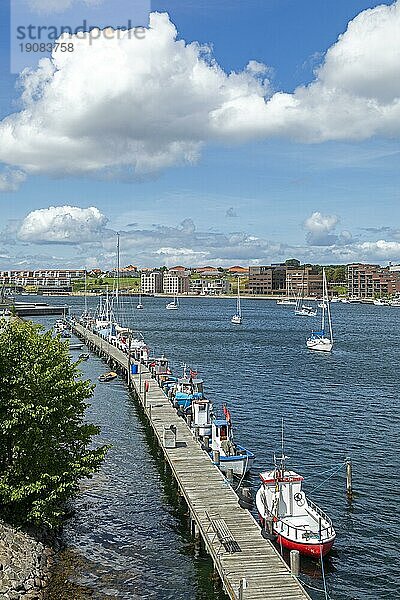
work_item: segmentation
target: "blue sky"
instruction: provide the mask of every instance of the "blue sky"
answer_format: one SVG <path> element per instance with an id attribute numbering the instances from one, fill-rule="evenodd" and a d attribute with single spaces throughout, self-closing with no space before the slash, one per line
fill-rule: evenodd
<path id="1" fill-rule="evenodd" d="M 3 233 L 0 242 L 0 269 L 20 266 L 109 266 L 117 229 L 123 232 L 124 261 L 144 266 L 176 263 L 195 264 L 268 263 L 294 256 L 300 259 L 326 263 L 359 260 L 384 263 L 400 260 L 399 157 L 398 130 L 391 122 L 371 124 L 375 118 L 359 109 L 357 132 L 350 134 L 353 102 L 346 88 L 346 105 L 338 99 L 337 110 L 313 131 L 313 114 L 319 111 L 319 87 L 296 122 L 276 127 L 277 112 L 264 121 L 264 114 L 250 112 L 246 124 L 246 105 L 238 125 L 230 123 L 224 111 L 221 129 L 202 136 L 196 130 L 187 147 L 186 133 L 171 134 L 171 123 L 162 122 L 165 103 L 155 107 L 152 122 L 160 120 L 160 135 L 173 135 L 185 147 L 175 160 L 168 145 L 167 165 L 148 166 L 157 150 L 157 135 L 146 141 L 146 168 L 141 173 L 135 149 L 135 168 L 119 161 L 118 153 L 126 152 L 126 140 L 119 139 L 112 157 L 95 155 L 86 167 L 69 155 L 57 169 L 51 164 L 66 151 L 59 142 L 48 150 L 42 146 L 55 133 L 43 126 L 43 143 L 38 146 L 36 124 L 11 142 L 1 134 L 0 199 Z M 212 56 L 227 76 L 231 71 L 251 73 L 248 96 L 261 77 L 255 70 L 245 71 L 250 60 L 269 66 L 262 75 L 266 99 L 281 91 L 293 95 L 300 86 L 306 86 L 317 79 L 314 70 L 325 61 L 325 53 L 346 30 L 348 22 L 367 9 L 378 6 L 377 2 L 345 0 L 265 0 L 233 1 L 195 0 L 162 2 L 152 0 L 152 11 L 167 11 L 180 39 L 211 45 Z M 4 2 L 0 7 L 1 38 L 0 118 L 20 112 L 21 89 L 16 89 L 17 76 L 10 74 L 8 12 Z M 361 85 L 351 92 L 357 99 L 378 98 L 385 107 L 399 97 L 382 78 L 364 82 L 362 59 L 356 73 Z M 103 126 L 112 136 L 139 117 L 128 109 L 114 127 L 99 119 L 97 147 L 108 145 L 110 137 L 101 134 Z M 339 80 L 345 89 L 345 68 L 336 60 L 326 67 L 321 82 Z M 362 23 L 345 48 L 360 51 L 369 44 Z M 173 103 L 182 101 L 182 114 L 191 109 L 184 99 L 192 91 L 182 86 L 182 99 L 175 88 L 165 97 Z M 99 213 L 68 214 L 68 210 L 33 212 L 39 210 L 65 206 L 80 209 L 95 207 Z M 160 84 L 167 88 L 174 73 L 166 73 L 159 68 Z M 98 114 L 95 106 L 85 114 L 84 128 Z M 84 89 L 73 98 L 74 108 L 86 97 Z M 189 130 L 198 114 L 186 113 Z M 38 101 L 34 97 L 28 110 L 37 111 Z M 135 101 L 135 86 L 129 90 L 129 101 Z M 389 64 L 387 78 L 393 81 L 393 67 Z M 100 84 L 114 75 L 106 72 Z M 127 68 L 135 70 L 134 56 Z M 378 62 L 377 71 L 387 72 Z M 64 101 L 57 90 L 57 103 Z M 99 74 L 104 66 L 99 57 Z"/>

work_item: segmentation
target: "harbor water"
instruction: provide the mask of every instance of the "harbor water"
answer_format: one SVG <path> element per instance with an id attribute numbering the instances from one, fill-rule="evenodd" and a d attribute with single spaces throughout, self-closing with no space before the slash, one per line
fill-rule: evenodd
<path id="1" fill-rule="evenodd" d="M 338 534 L 333 553 L 325 562 L 326 580 L 330 598 L 337 600 L 380 600 L 400 597 L 397 540 L 397 525 L 400 419 L 398 411 L 398 341 L 400 337 L 400 313 L 394 308 L 355 304 L 332 304 L 335 344 L 332 354 L 311 353 L 304 342 L 312 327 L 318 328 L 318 319 L 293 316 L 293 308 L 262 300 L 243 300 L 243 326 L 230 324 L 236 300 L 213 298 L 182 298 L 179 311 L 166 311 L 164 298 L 143 298 L 144 310 L 135 310 L 137 298 L 123 298 L 124 311 L 121 320 L 143 334 L 154 355 L 165 352 L 175 373 L 179 373 L 184 361 L 205 379 L 206 394 L 218 408 L 226 401 L 231 411 L 236 440 L 257 454 L 255 466 L 249 481 L 255 492 L 258 487 L 258 472 L 272 466 L 274 452 L 280 453 L 281 419 L 285 422 L 285 454 L 289 457 L 287 465 L 305 476 L 305 492 L 331 516 Z M 84 482 L 64 531 L 65 550 L 61 554 L 53 584 L 53 599 L 85 598 L 218 599 L 224 597 L 213 577 L 211 564 L 206 557 L 196 555 L 171 481 L 163 473 L 162 462 L 124 383 L 119 380 L 97 386 L 87 417 L 102 427 L 100 441 L 113 444 L 102 470 L 92 480 Z M 301 578 L 312 599 L 324 598 L 320 565 L 303 559 Z M 94 354 L 82 367 L 83 376 L 94 380 L 108 368 Z M 353 460 L 354 500 L 350 505 L 346 499 L 344 461 L 347 456 Z M 72 314 L 82 313 L 83 298 L 48 298 L 49 303 L 62 304 L 66 299 Z M 93 309 L 98 299 L 88 299 Z M 49 317 L 40 320 L 50 326 Z"/>

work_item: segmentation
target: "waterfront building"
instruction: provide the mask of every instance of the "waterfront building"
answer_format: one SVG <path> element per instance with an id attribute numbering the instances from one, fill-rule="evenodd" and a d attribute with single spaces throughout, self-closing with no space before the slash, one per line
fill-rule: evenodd
<path id="1" fill-rule="evenodd" d="M 303 266 L 296 267 L 288 266 L 286 268 L 286 286 L 287 294 L 296 296 L 300 294 L 305 297 L 322 297 L 323 290 L 322 277 L 322 273 L 308 264 Z"/>
<path id="2" fill-rule="evenodd" d="M 143 294 L 157 294 L 163 292 L 163 277 L 161 272 L 156 270 L 150 271 L 142 272 L 141 277 L 141 290 Z"/>
<path id="3" fill-rule="evenodd" d="M 249 268 L 242 267 L 242 266 L 237 265 L 228 268 L 226 270 L 228 274 L 240 276 L 248 276 L 249 274 Z"/>
<path id="4" fill-rule="evenodd" d="M 177 271 L 175 268 L 169 271 L 163 273 L 163 280 L 162 284 L 164 293 L 174 295 L 178 295 L 187 294 L 189 291 L 189 276 L 186 270 L 182 271 Z"/>
<path id="5" fill-rule="evenodd" d="M 225 294 L 229 292 L 230 284 L 226 279 L 222 278 L 204 279 L 206 278 L 198 278 L 190 280 L 189 289 L 190 293 L 201 295 L 218 295 Z"/>
<path id="6" fill-rule="evenodd" d="M 248 288 L 250 294 L 269 295 L 286 295 L 286 266 L 283 264 L 273 264 L 268 266 L 249 266 L 249 279 Z"/>
<path id="7" fill-rule="evenodd" d="M 400 292 L 400 272 L 389 267 L 384 268 L 375 264 L 366 264 L 356 263 L 347 265 L 347 277 L 348 293 L 351 298 L 372 299 L 379 297 L 394 295 Z"/>

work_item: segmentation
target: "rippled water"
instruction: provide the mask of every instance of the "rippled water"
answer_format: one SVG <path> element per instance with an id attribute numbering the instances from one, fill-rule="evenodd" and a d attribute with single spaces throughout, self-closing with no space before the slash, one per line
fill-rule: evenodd
<path id="1" fill-rule="evenodd" d="M 234 422 L 236 439 L 256 452 L 257 459 L 251 485 L 257 490 L 258 471 L 270 466 L 273 452 L 280 449 L 280 418 L 285 417 L 286 454 L 290 456 L 289 465 L 299 470 L 306 478 L 306 491 L 333 519 L 337 532 L 335 551 L 327 562 L 327 582 L 331 598 L 338 600 L 380 600 L 400 597 L 397 547 L 397 508 L 399 496 L 395 479 L 400 470 L 399 447 L 400 421 L 398 411 L 398 342 L 400 334 L 399 310 L 384 307 L 336 304 L 332 306 L 336 344 L 332 355 L 313 354 L 305 348 L 305 338 L 315 320 L 305 317 L 294 318 L 290 307 L 277 306 L 273 301 L 243 300 L 244 323 L 240 328 L 230 324 L 229 319 L 234 310 L 234 299 L 183 298 L 180 311 L 166 311 L 164 298 L 144 298 L 145 310 L 135 312 L 136 299 L 125 299 L 126 320 L 143 333 L 147 342 L 157 352 L 165 351 L 177 371 L 185 360 L 205 378 L 207 394 L 217 405 L 228 400 Z M 85 485 L 76 503 L 76 516 L 67 524 L 66 539 L 68 548 L 78 562 L 76 581 L 85 589 L 96 590 L 93 597 L 146 598 L 218 598 L 220 593 L 213 588 L 209 564 L 203 559 L 195 558 L 181 514 L 171 502 L 174 495 L 169 483 L 163 480 L 143 426 L 122 382 L 115 382 L 110 385 L 97 387 L 89 417 L 103 427 L 101 439 L 114 444 L 102 472 Z M 313 491 L 320 481 L 316 475 L 342 462 L 347 455 L 352 457 L 355 497 L 351 507 L 346 501 L 344 469 Z M 322 589 L 320 569 L 314 562 L 302 562 L 302 579 L 314 588 Z M 83 365 L 84 376 L 95 378 L 105 368 L 96 356 Z M 79 312 L 83 300 L 72 298 L 67 301 Z M 311 589 L 310 595 L 317 599 L 324 595 Z"/>

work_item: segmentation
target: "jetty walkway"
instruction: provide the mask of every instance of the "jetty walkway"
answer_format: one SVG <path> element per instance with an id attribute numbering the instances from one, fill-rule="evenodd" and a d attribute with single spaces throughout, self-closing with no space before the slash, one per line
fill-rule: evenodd
<path id="1" fill-rule="evenodd" d="M 148 368 L 134 361 L 123 352 L 80 324 L 72 324 L 72 331 L 90 348 L 106 360 L 112 368 L 125 377 L 132 392 L 143 408 L 165 458 L 177 483 L 180 494 L 185 501 L 190 512 L 192 533 L 198 541 L 202 540 L 205 548 L 211 557 L 227 594 L 233 600 L 310 600 L 309 596 L 271 543 L 262 537 L 260 528 L 250 512 L 240 507 L 237 496 L 222 473 L 213 463 L 206 451 L 201 448 L 183 419 L 179 417 Z M 138 374 L 131 375 L 131 364 L 138 364 Z M 169 443 L 171 432 L 174 432 L 174 444 Z"/>

